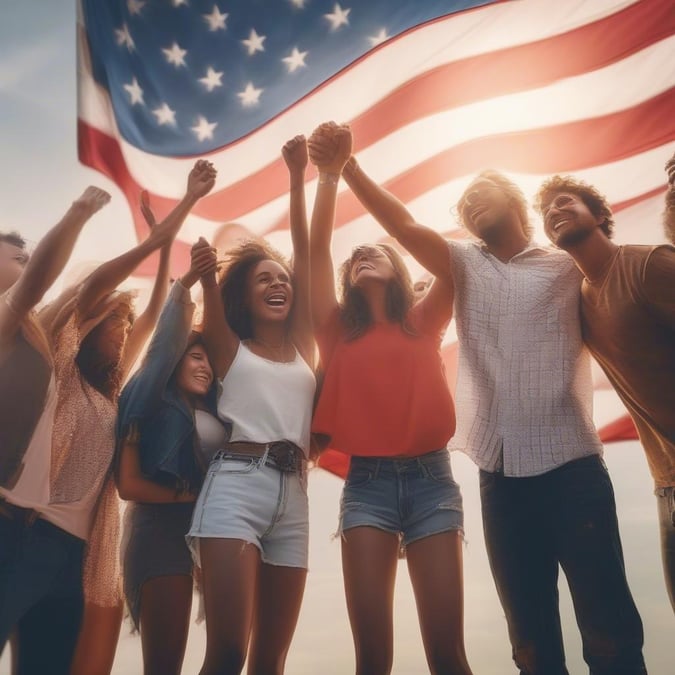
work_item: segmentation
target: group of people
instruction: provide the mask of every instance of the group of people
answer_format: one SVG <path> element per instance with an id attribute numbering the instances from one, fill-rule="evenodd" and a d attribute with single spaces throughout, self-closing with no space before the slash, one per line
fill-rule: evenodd
<path id="1" fill-rule="evenodd" d="M 404 548 L 430 673 L 470 675 L 464 644 L 462 569 L 463 510 L 447 449 L 450 440 L 478 465 L 487 555 L 506 620 L 516 666 L 523 675 L 566 674 L 556 587 L 561 566 L 569 583 L 586 660 L 593 675 L 645 674 L 641 621 L 626 580 L 613 491 L 591 415 L 590 351 L 596 357 L 634 418 L 655 480 L 668 591 L 675 607 L 675 247 L 617 246 L 611 241 L 612 212 L 595 188 L 569 177 L 554 176 L 541 187 L 535 203 L 554 248 L 533 244 L 526 200 L 517 186 L 498 171 L 484 171 L 467 186 L 457 207 L 470 241 L 446 242 L 437 232 L 418 224 L 402 203 L 368 176 L 352 154 L 352 130 L 331 122 L 287 142 L 281 150 L 289 175 L 292 264 L 264 242 L 250 238 L 221 253 L 202 237 L 192 247 L 190 266 L 168 291 L 170 246 L 189 211 L 216 183 L 215 167 L 199 159 L 188 177 L 186 195 L 160 223 L 142 198 L 150 235 L 36 312 L 35 307 L 63 269 L 84 225 L 110 198 L 104 191 L 89 187 L 28 257 L 20 235 L 0 234 L 0 647 L 10 641 L 16 673 L 110 673 L 125 604 L 141 638 L 145 675 L 181 673 L 195 583 L 203 601 L 207 641 L 201 674 L 282 673 L 302 604 L 308 561 L 307 464 L 327 445 L 351 456 L 341 501 L 339 529 L 347 609 L 354 641 L 356 675 L 387 674 L 393 665 L 393 589 L 400 551 Z M 396 247 L 385 244 L 357 246 L 336 271 L 330 247 L 341 178 L 382 227 L 428 271 L 432 281 L 418 292 Z M 148 255 L 160 249 L 159 269 L 148 307 L 136 318 L 131 294 L 115 290 Z M 442 334 L 454 316 L 460 348 L 455 410 L 440 353 Z M 667 165 L 669 184 L 664 223 L 675 232 L 675 157 Z M 306 168 L 310 160 L 318 169 L 317 191 L 309 225 L 305 200 Z M 198 326 L 190 288 L 200 284 L 204 315 Z M 127 377 L 154 328 L 140 368 Z M 128 502 L 121 528 L 118 496 Z"/>

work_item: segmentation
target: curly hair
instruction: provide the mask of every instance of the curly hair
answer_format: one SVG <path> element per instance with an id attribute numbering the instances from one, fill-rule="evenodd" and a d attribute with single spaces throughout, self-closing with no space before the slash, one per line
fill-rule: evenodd
<path id="1" fill-rule="evenodd" d="M 665 235 L 671 244 L 675 245 L 675 186 L 669 185 L 665 200 L 665 209 L 663 215 L 663 223 Z"/>
<path id="2" fill-rule="evenodd" d="M 580 198 L 585 205 L 594 216 L 603 218 L 600 228 L 607 237 L 611 239 L 613 235 L 614 221 L 611 209 L 605 197 L 597 189 L 583 181 L 575 179 L 571 176 L 554 175 L 543 183 L 536 194 L 534 200 L 534 209 L 543 216 L 548 206 L 558 193 L 567 193 L 575 195 Z"/>
<path id="3" fill-rule="evenodd" d="M 491 169 L 487 169 L 480 172 L 474 179 L 482 178 L 490 181 L 496 185 L 506 196 L 510 204 L 515 211 L 522 225 L 523 232 L 529 241 L 533 238 L 534 230 L 529 218 L 527 201 L 523 192 L 516 184 L 499 171 Z M 470 187 L 464 191 L 457 204 L 456 207 L 460 223 L 465 229 L 470 230 L 468 225 L 463 216 L 463 212 L 466 196 L 470 191 Z"/>
<path id="4" fill-rule="evenodd" d="M 256 240 L 246 240 L 228 251 L 226 255 L 226 265 L 220 277 L 219 284 L 221 299 L 224 306 L 226 318 L 230 327 L 241 340 L 250 339 L 253 335 L 253 326 L 252 317 L 248 303 L 247 285 L 250 272 L 259 263 L 265 260 L 271 260 L 281 265 L 288 274 L 294 289 L 294 282 L 292 268 L 287 259 L 278 251 L 265 242 Z M 287 319 L 287 326 L 290 323 L 293 307 Z"/>
<path id="5" fill-rule="evenodd" d="M 351 272 L 355 260 L 362 255 L 365 249 L 379 249 L 389 258 L 394 270 L 394 277 L 387 282 L 385 294 L 385 312 L 388 319 L 393 322 L 399 323 L 404 331 L 410 334 L 415 334 L 408 323 L 408 314 L 414 303 L 414 293 L 411 277 L 400 254 L 389 244 L 379 244 L 375 246 L 358 246 L 354 248 L 350 257 L 341 264 L 339 271 L 340 303 L 341 318 L 348 340 L 353 340 L 363 335 L 373 323 L 369 305 L 361 289 L 351 283 Z"/>

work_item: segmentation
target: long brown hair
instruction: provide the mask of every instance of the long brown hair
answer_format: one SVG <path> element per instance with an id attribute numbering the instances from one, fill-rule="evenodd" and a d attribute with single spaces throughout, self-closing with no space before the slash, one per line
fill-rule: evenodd
<path id="1" fill-rule="evenodd" d="M 115 401 L 121 390 L 123 375 L 121 365 L 121 359 L 114 362 L 103 356 L 97 347 L 97 342 L 104 327 L 104 322 L 108 315 L 104 315 L 97 324 L 84 338 L 81 343 L 77 354 L 75 358 L 75 362 L 83 378 L 94 388 L 110 400 Z M 128 310 L 129 321 L 133 324 L 135 317 L 132 300 L 128 298 L 119 304 Z"/>
<path id="2" fill-rule="evenodd" d="M 248 297 L 247 288 L 250 272 L 257 264 L 265 260 L 271 260 L 281 265 L 288 274 L 291 285 L 294 290 L 294 282 L 291 265 L 282 254 L 265 242 L 254 240 L 247 240 L 229 250 L 226 255 L 226 265 L 219 282 L 221 299 L 223 303 L 228 324 L 235 334 L 242 340 L 253 338 L 253 330 L 252 317 L 248 303 Z M 286 321 L 288 326 L 292 316 L 293 306 Z"/>
<path id="3" fill-rule="evenodd" d="M 359 246 L 354 249 L 350 257 L 340 266 L 339 273 L 341 319 L 346 331 L 347 340 L 356 339 L 364 334 L 373 323 L 373 318 L 368 303 L 362 290 L 351 283 L 351 270 L 356 259 L 363 255 L 364 248 L 375 248 L 381 251 L 389 258 L 394 270 L 394 277 L 386 282 L 385 299 L 385 313 L 388 320 L 399 324 L 404 331 L 410 334 L 415 334 L 408 322 L 408 314 L 414 303 L 414 295 L 411 277 L 400 254 L 389 244 L 378 244 L 374 246 Z"/>

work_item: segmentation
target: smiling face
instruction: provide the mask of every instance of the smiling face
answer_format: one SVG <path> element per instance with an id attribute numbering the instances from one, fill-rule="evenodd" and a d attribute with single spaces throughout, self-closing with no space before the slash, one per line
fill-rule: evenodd
<path id="1" fill-rule="evenodd" d="M 508 197 L 501 188 L 491 179 L 480 176 L 471 183 L 462 196 L 458 204 L 459 215 L 466 228 L 477 237 L 484 239 L 486 234 L 503 223 L 509 215 L 511 208 Z"/>
<path id="2" fill-rule="evenodd" d="M 176 385 L 181 392 L 189 398 L 194 397 L 202 397 L 206 395 L 213 381 L 213 372 L 207 354 L 203 345 L 197 342 L 189 346 L 176 369 Z"/>
<path id="3" fill-rule="evenodd" d="M 258 262 L 250 271 L 247 286 L 247 300 L 248 307 L 254 319 L 269 321 L 284 321 L 288 318 L 293 302 L 293 289 L 288 271 L 280 264 L 273 260 L 268 259 Z"/>
<path id="4" fill-rule="evenodd" d="M 370 246 L 364 245 L 356 248 L 353 252 L 351 257 L 350 274 L 350 281 L 352 286 L 362 286 L 369 281 L 387 282 L 395 278 L 395 273 L 394 267 L 388 255 L 380 248 L 376 246 Z"/>
<path id="5" fill-rule="evenodd" d="M 570 248 L 584 240 L 603 222 L 603 218 L 594 215 L 578 195 L 568 192 L 562 192 L 554 195 L 551 201 L 542 207 L 545 233 L 554 245 L 564 249 Z"/>

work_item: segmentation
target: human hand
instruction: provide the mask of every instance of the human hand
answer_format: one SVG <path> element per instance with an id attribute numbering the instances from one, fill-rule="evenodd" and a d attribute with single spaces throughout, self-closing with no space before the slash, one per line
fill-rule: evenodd
<path id="1" fill-rule="evenodd" d="M 348 125 L 338 125 L 332 121 L 321 125 L 314 130 L 308 142 L 310 160 L 316 165 L 320 172 L 331 173 L 339 175 L 351 155 L 352 149 L 352 137 L 351 130 Z"/>
<path id="2" fill-rule="evenodd" d="M 198 199 L 209 193 L 214 186 L 217 172 L 212 163 L 206 160 L 200 159 L 195 164 L 188 177 L 187 188 L 188 195 Z"/>
<path id="3" fill-rule="evenodd" d="M 91 216 L 110 202 L 111 197 L 109 193 L 102 189 L 94 186 L 87 187 L 79 198 L 75 200 L 74 205 L 84 208 Z"/>
<path id="4" fill-rule="evenodd" d="M 191 247 L 191 264 L 189 274 L 198 277 L 201 281 L 203 285 L 214 285 L 216 282 L 216 275 L 218 264 L 216 250 L 203 236 Z"/>
<path id="5" fill-rule="evenodd" d="M 140 197 L 140 209 L 143 216 L 150 229 L 152 230 L 156 224 L 156 219 L 152 210 L 151 209 L 149 201 L 149 194 L 146 190 L 142 190 Z"/>
<path id="6" fill-rule="evenodd" d="M 302 135 L 296 135 L 295 137 L 286 142 L 282 148 L 282 156 L 288 168 L 290 173 L 303 173 L 308 163 L 308 151 L 306 138 Z"/>

